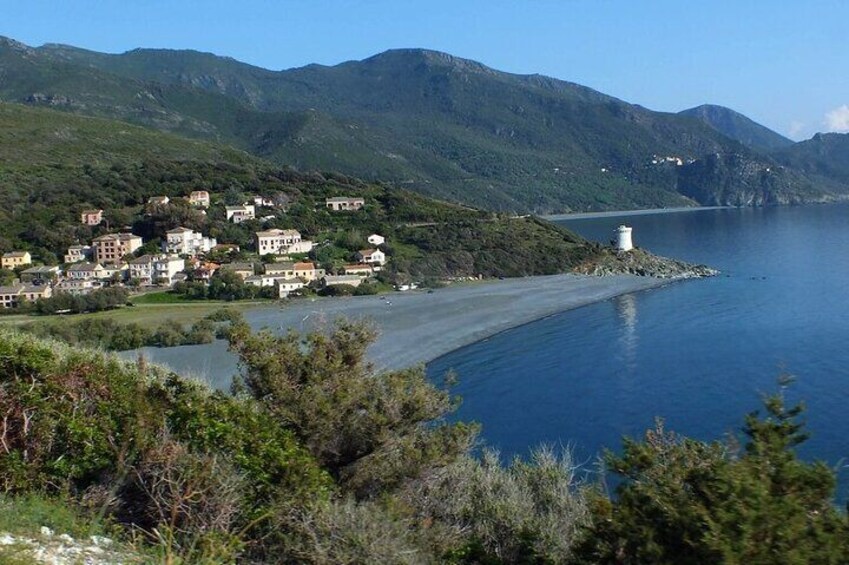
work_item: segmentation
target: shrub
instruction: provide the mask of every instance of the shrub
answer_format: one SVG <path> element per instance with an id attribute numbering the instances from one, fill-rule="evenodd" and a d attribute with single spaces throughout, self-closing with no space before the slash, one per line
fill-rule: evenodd
<path id="1" fill-rule="evenodd" d="M 570 559 L 582 528 L 588 524 L 589 514 L 586 499 L 575 478 L 575 467 L 567 452 L 559 456 L 547 448 L 539 448 L 533 452 L 529 463 L 516 458 L 509 466 L 502 466 L 497 452 L 488 450 L 478 459 L 463 457 L 454 464 L 437 470 L 403 490 L 401 496 L 415 512 L 417 521 L 442 525 L 442 529 L 433 532 L 431 545 L 441 545 L 442 551 L 469 561 L 516 563 L 520 562 L 563 563 Z"/>
<path id="2" fill-rule="evenodd" d="M 799 461 L 792 449 L 806 438 L 798 421 L 802 406 L 787 408 L 780 394 L 765 399 L 766 418 L 750 413 L 744 429 L 747 441 L 742 453 L 735 444 L 707 443 L 685 438 L 665 430 L 661 424 L 647 432 L 643 441 L 626 440 L 622 456 L 607 454 L 607 465 L 622 478 L 613 501 L 599 494 L 594 501 L 594 524 L 580 552 L 586 562 L 622 562 L 622 556 L 629 556 L 626 562 L 641 563 L 691 562 L 696 563 L 843 563 L 849 559 L 846 516 L 832 505 L 836 477 L 825 464 Z"/>
<path id="3" fill-rule="evenodd" d="M 476 432 L 476 428 L 462 424 L 445 424 L 441 419 L 455 407 L 447 392 L 438 390 L 427 381 L 422 368 L 418 368 L 377 374 L 363 356 L 375 333 L 365 325 L 340 321 L 327 332 L 315 332 L 304 337 L 292 332 L 280 338 L 267 331 L 252 335 L 247 325 L 233 326 L 230 337 L 230 348 L 239 355 L 243 370 L 240 385 L 285 425 L 291 428 L 316 458 L 346 489 L 362 497 L 373 495 L 429 468 L 449 463 L 467 450 Z"/>

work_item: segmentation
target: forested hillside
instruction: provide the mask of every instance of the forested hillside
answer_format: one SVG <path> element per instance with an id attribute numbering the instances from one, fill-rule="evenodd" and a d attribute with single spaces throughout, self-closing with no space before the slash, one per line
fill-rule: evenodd
<path id="1" fill-rule="evenodd" d="M 433 200 L 386 184 L 370 183 L 335 173 L 301 173 L 271 164 L 228 147 L 189 140 L 116 121 L 77 116 L 52 110 L 0 103 L 0 192 L 6 204 L 0 214 L 0 250 L 24 249 L 32 251 L 36 260 L 54 265 L 70 245 L 88 242 L 96 236 L 127 227 L 156 247 L 167 230 L 180 226 L 198 230 L 219 240 L 252 249 L 255 231 L 273 228 L 293 228 L 320 244 L 313 257 L 323 265 L 342 265 L 348 254 L 364 247 L 366 235 L 377 232 L 388 238 L 393 269 L 400 275 L 440 279 L 457 276 L 517 276 L 563 272 L 600 252 L 598 248 L 565 229 L 537 219 L 485 212 Z M 266 219 L 234 224 L 225 220 L 224 206 L 250 201 L 256 194 L 286 202 L 283 208 L 266 210 Z M 325 209 L 325 198 L 344 195 L 365 197 L 367 206 L 357 214 L 334 214 Z M 205 215 L 182 199 L 195 190 L 209 190 L 215 204 Z M 86 208 L 104 209 L 105 222 L 98 226 L 81 225 L 79 213 Z M 145 205 L 150 196 L 171 196 L 171 206 L 149 210 Z"/>
<path id="2" fill-rule="evenodd" d="M 734 130 L 689 116 L 651 111 L 572 83 L 537 75 L 513 75 L 443 53 L 418 49 L 400 49 L 330 67 L 315 65 L 274 72 L 202 52 L 139 49 L 115 56 L 58 45 L 33 48 L 5 39 L 0 43 L 0 97 L 6 100 L 129 121 L 149 127 L 226 143 L 275 162 L 302 170 L 332 170 L 373 181 L 390 181 L 423 194 L 493 210 L 540 213 L 706 204 L 752 205 L 827 200 L 842 197 L 848 190 L 842 179 L 810 179 L 805 172 L 787 171 L 759 149 L 765 137 L 752 138 L 747 132 L 766 130 L 741 116 L 733 121 Z M 726 164 L 718 168 L 704 161 L 709 159 Z"/>

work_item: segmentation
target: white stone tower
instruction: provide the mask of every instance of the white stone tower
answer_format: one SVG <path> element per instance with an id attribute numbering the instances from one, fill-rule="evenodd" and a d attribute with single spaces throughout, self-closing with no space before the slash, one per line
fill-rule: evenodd
<path id="1" fill-rule="evenodd" d="M 617 236 L 616 243 L 616 247 L 617 251 L 629 251 L 633 249 L 632 237 L 632 228 L 621 224 L 615 231 Z"/>

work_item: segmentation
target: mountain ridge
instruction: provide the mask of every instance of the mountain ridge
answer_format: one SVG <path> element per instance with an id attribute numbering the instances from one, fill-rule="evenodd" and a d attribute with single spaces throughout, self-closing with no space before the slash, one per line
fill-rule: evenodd
<path id="1" fill-rule="evenodd" d="M 27 56 L 0 46 L 0 71 L 15 79 L 0 88 L 1 99 L 118 119 L 182 135 L 226 143 L 272 161 L 305 170 L 337 170 L 360 178 L 393 182 L 429 196 L 496 210 L 545 213 L 710 204 L 732 205 L 800 202 L 842 197 L 849 187 L 835 179 L 818 188 L 802 173 L 791 172 L 763 180 L 752 171 L 781 170 L 782 166 L 768 153 L 751 148 L 693 116 L 652 111 L 580 85 L 536 74 L 522 75 L 502 72 L 477 62 L 432 50 L 413 48 L 391 49 L 359 61 L 273 71 L 201 51 L 137 49 L 113 56 L 67 46 L 30 48 Z M 718 154 L 723 167 L 688 167 Z M 704 180 L 697 171 L 712 171 Z"/>
<path id="2" fill-rule="evenodd" d="M 692 117 L 699 120 L 723 134 L 742 143 L 748 147 L 765 152 L 769 152 L 791 146 L 795 142 L 729 108 L 712 104 L 703 104 L 680 112 L 678 114 Z"/>

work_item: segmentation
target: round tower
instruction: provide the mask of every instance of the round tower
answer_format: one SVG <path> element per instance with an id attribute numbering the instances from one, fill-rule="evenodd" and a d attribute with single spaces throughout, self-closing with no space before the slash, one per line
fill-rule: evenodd
<path id="1" fill-rule="evenodd" d="M 616 241 L 616 247 L 617 251 L 629 251 L 633 248 L 632 237 L 632 228 L 621 224 L 615 231 L 617 236 Z"/>

